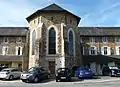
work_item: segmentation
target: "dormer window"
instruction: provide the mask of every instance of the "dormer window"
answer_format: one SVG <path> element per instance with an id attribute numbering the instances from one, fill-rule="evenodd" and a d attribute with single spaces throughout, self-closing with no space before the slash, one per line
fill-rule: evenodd
<path id="1" fill-rule="evenodd" d="M 94 37 L 90 37 L 89 40 L 89 42 L 95 42 L 95 38 Z"/>
<path id="2" fill-rule="evenodd" d="M 115 41 L 116 43 L 120 43 L 120 37 L 115 37 Z"/>
<path id="3" fill-rule="evenodd" d="M 106 37 L 102 37 L 102 42 L 104 43 L 108 42 L 108 38 Z"/>

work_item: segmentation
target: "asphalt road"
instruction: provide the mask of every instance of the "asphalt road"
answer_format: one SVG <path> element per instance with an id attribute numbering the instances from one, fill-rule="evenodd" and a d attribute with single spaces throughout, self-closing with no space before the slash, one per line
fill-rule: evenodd
<path id="1" fill-rule="evenodd" d="M 112 77 L 101 77 L 101 79 L 91 79 L 83 80 L 73 79 L 73 81 L 71 82 L 55 82 L 55 80 L 48 80 L 50 81 L 46 80 L 45 81 L 38 83 L 24 83 L 19 80 L 11 81 L 0 81 L 0 87 L 120 87 L 120 77 L 116 78 L 114 77 L 110 78 Z"/>

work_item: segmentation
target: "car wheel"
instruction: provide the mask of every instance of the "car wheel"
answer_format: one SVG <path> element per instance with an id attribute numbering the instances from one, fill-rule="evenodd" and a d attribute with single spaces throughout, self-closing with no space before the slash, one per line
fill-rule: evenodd
<path id="1" fill-rule="evenodd" d="M 21 81 L 26 83 L 28 81 L 25 80 L 23 80 Z"/>
<path id="2" fill-rule="evenodd" d="M 117 74 L 114 74 L 115 77 L 117 77 Z"/>
<path id="3" fill-rule="evenodd" d="M 56 82 L 59 82 L 61 80 L 57 79 L 56 78 Z"/>
<path id="4" fill-rule="evenodd" d="M 36 84 L 39 80 L 40 79 L 36 76 L 34 79 L 34 81 Z"/>
<path id="5" fill-rule="evenodd" d="M 68 81 L 71 82 L 71 78 L 69 78 Z"/>
<path id="6" fill-rule="evenodd" d="M 102 72 L 102 76 L 105 76 L 104 72 Z"/>
<path id="7" fill-rule="evenodd" d="M 12 74 L 9 78 L 9 80 L 13 80 L 14 78 Z"/>
<path id="8" fill-rule="evenodd" d="M 48 73 L 47 78 L 48 79 L 50 79 L 50 75 Z"/>

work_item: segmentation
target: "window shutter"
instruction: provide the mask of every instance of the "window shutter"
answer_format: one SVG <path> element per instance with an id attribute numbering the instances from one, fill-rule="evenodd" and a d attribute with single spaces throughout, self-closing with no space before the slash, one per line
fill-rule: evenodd
<path id="1" fill-rule="evenodd" d="M 104 47 L 101 47 L 101 54 L 104 55 Z"/>
<path id="2" fill-rule="evenodd" d="M 23 50 L 21 46 L 20 48 L 20 55 L 22 55 L 22 50 Z"/>
<path id="3" fill-rule="evenodd" d="M 98 51 L 96 46 L 95 49 L 95 55 L 97 55 L 97 51 Z"/>
<path id="4" fill-rule="evenodd" d="M 3 47 L 2 50 L 2 54 L 5 55 L 5 47 Z"/>
<path id="5" fill-rule="evenodd" d="M 117 45 L 115 48 L 116 51 L 116 55 L 119 55 L 119 47 Z"/>
<path id="6" fill-rule="evenodd" d="M 91 47 L 89 47 L 88 51 L 89 49 L 89 55 L 91 55 Z"/>
<path id="7" fill-rule="evenodd" d="M 18 47 L 16 47 L 16 55 L 18 55 Z"/>
<path id="8" fill-rule="evenodd" d="M 107 48 L 108 54 L 106 55 L 111 55 L 111 51 L 110 47 Z"/>

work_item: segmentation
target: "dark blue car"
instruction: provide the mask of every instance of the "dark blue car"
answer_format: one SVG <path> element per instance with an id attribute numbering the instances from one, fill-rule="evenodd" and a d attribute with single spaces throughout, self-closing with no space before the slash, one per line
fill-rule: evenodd
<path id="1" fill-rule="evenodd" d="M 77 76 L 79 78 L 93 78 L 93 73 L 90 68 L 82 67 L 78 67 L 76 71 L 75 72 L 75 76 Z"/>

